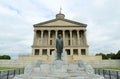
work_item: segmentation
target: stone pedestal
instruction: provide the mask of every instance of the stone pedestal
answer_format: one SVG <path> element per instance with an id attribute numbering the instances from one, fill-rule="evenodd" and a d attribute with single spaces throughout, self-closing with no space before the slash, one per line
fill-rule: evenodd
<path id="1" fill-rule="evenodd" d="M 61 60 L 58 60 L 54 61 L 51 65 L 51 72 L 54 73 L 64 73 L 62 72 L 67 73 L 67 67 L 68 65 Z"/>

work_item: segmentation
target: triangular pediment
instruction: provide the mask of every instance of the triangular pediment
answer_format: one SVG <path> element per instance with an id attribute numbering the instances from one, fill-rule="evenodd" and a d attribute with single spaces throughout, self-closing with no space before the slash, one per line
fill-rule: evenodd
<path id="1" fill-rule="evenodd" d="M 81 23 L 73 21 L 66 19 L 61 20 L 59 19 L 55 19 L 51 20 L 44 22 L 33 25 L 38 27 L 41 26 L 86 26 L 86 24 Z"/>

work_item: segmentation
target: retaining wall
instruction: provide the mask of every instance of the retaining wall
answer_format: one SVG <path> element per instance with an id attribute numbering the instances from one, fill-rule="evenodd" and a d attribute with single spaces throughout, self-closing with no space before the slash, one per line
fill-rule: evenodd
<path id="1" fill-rule="evenodd" d="M 94 61 L 90 60 L 92 61 L 83 61 L 87 64 L 88 64 L 92 65 L 94 68 L 102 68 L 105 67 L 103 68 L 107 67 L 118 68 L 120 68 L 120 60 L 104 60 Z M 29 61 L 15 60 L 0 60 L 0 67 L 15 67 L 19 68 L 24 67 L 29 64 L 35 65 L 34 64 L 37 62 L 35 61 Z"/>

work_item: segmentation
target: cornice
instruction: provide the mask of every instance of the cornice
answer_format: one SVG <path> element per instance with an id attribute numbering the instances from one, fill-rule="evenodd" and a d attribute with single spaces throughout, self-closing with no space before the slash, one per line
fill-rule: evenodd
<path id="1" fill-rule="evenodd" d="M 71 20 L 65 19 L 54 19 L 50 20 L 36 24 L 32 25 L 35 27 L 45 27 L 44 24 L 50 23 L 61 20 L 62 21 L 68 22 L 69 23 L 76 24 L 77 27 L 86 27 L 88 25 L 86 24 L 85 24 Z M 57 26 L 53 26 L 55 27 L 59 27 L 59 26 L 58 24 Z M 65 25 L 60 25 L 60 26 L 64 26 Z M 46 27 L 50 27 L 52 26 L 48 26 Z M 65 27 L 67 27 L 66 25 Z M 72 25 L 71 24 L 71 26 L 72 26 Z"/>

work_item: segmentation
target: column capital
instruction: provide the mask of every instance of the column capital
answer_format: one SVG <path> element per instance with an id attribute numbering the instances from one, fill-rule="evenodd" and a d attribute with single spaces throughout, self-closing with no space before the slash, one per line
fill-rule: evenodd
<path id="1" fill-rule="evenodd" d="M 48 30 L 48 32 L 51 32 L 51 30 Z"/>
<path id="2" fill-rule="evenodd" d="M 74 30 L 69 30 L 71 32 Z"/>
<path id="3" fill-rule="evenodd" d="M 42 33 L 44 30 L 41 30 Z"/>
<path id="4" fill-rule="evenodd" d="M 64 32 L 67 30 L 62 30 Z"/>
<path id="5" fill-rule="evenodd" d="M 59 31 L 57 30 L 56 30 L 54 31 Z"/>

